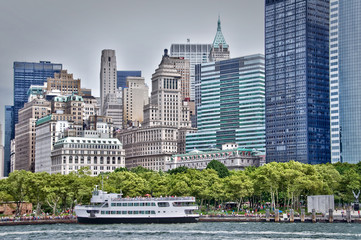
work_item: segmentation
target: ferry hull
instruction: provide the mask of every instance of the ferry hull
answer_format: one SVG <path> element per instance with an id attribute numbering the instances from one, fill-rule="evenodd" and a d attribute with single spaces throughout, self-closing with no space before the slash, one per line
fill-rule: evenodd
<path id="1" fill-rule="evenodd" d="M 199 217 L 178 217 L 170 218 L 172 217 L 156 218 L 104 218 L 94 218 L 78 217 L 78 223 L 85 224 L 117 224 L 122 223 L 139 224 L 143 224 L 158 223 L 162 224 L 179 223 L 194 223 L 198 222 Z"/>

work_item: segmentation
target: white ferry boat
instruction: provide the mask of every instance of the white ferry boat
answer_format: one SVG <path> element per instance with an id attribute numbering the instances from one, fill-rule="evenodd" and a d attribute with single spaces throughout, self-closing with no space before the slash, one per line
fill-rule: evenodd
<path id="1" fill-rule="evenodd" d="M 194 213 L 194 210 L 199 209 L 195 202 L 195 197 L 161 197 L 157 198 L 151 197 L 123 198 L 121 193 L 108 193 L 97 189 L 97 186 L 93 192 L 91 200 L 91 205 L 77 205 L 75 208 L 75 212 L 79 223 L 96 224 L 130 223 L 190 223 L 197 222 L 199 218 L 199 214 Z"/>

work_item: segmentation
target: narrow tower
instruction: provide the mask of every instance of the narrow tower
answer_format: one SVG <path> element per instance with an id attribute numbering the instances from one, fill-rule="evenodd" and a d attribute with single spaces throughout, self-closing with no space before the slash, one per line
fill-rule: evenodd
<path id="1" fill-rule="evenodd" d="M 115 50 L 106 49 L 102 51 L 101 59 L 100 80 L 100 90 L 101 108 L 101 112 L 103 112 L 104 102 L 107 94 L 114 94 L 116 93 L 117 85 L 117 74 L 116 61 Z"/>

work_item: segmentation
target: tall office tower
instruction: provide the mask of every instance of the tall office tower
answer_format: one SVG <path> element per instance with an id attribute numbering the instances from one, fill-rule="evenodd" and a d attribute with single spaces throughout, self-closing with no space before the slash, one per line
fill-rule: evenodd
<path id="1" fill-rule="evenodd" d="M 5 108 L 5 128 L 4 147 L 4 176 L 7 177 L 10 172 L 10 163 L 11 145 L 11 139 L 14 139 L 15 135 L 15 128 L 13 128 L 14 124 L 14 107 L 12 106 L 6 105 Z"/>
<path id="2" fill-rule="evenodd" d="M 15 157 L 16 155 L 15 164 L 15 170 L 23 170 L 35 172 L 35 151 L 36 127 L 36 120 L 50 114 L 50 102 L 43 99 L 36 99 L 26 104 L 19 112 L 19 122 L 15 126 Z"/>
<path id="3" fill-rule="evenodd" d="M 265 40 L 266 64 L 266 162 L 286 162 L 292 160 L 313 164 L 325 163 L 330 161 L 329 77 L 329 0 L 266 0 L 265 7 Z"/>
<path id="4" fill-rule="evenodd" d="M 145 82 L 144 77 L 127 77 L 126 86 L 123 91 L 123 116 L 124 126 L 139 126 L 143 122 L 144 118 L 143 113 L 143 109 L 145 105 L 149 104 L 149 99 L 148 95 L 149 89 Z"/>
<path id="5" fill-rule="evenodd" d="M 170 161 L 173 154 L 179 153 L 183 153 L 185 148 L 185 134 L 190 131 L 195 131 L 191 127 L 188 102 L 182 101 L 180 85 L 179 83 L 181 76 L 175 68 L 168 56 L 166 49 L 162 60 L 158 68 L 152 76 L 152 89 L 150 103 L 144 107 L 144 120 L 142 126 L 138 128 L 129 128 L 116 134 L 123 144 L 126 156 L 126 168 L 132 168 L 138 166 L 142 166 L 154 170 L 165 170 L 166 162 Z"/>
<path id="6" fill-rule="evenodd" d="M 179 74 L 181 74 L 180 84 L 181 94 L 182 100 L 190 101 L 190 65 L 189 60 L 184 58 L 185 57 L 170 57 L 169 59 L 172 65 L 173 64 L 174 65 Z"/>
<path id="7" fill-rule="evenodd" d="M 361 147 L 361 122 L 360 118 L 361 106 L 361 96 L 360 77 L 361 73 L 360 69 L 361 65 L 361 31 L 360 27 L 361 23 L 361 2 L 357 0 L 349 0 L 345 1 L 339 0 L 330 0 L 330 68 L 330 98 L 331 106 L 330 110 L 331 122 L 331 159 L 332 163 L 339 162 L 357 163 L 360 161 Z"/>
<path id="8" fill-rule="evenodd" d="M 2 137 L 3 137 L 2 134 L 2 124 L 0 124 L 0 178 L 4 177 L 4 149 Z"/>
<path id="9" fill-rule="evenodd" d="M 40 61 L 39 63 L 29 62 L 14 62 L 13 69 L 14 67 L 14 124 L 18 123 L 18 111 L 25 106 L 23 105 L 28 102 L 28 98 L 27 93 L 31 85 L 43 85 L 47 80 L 48 77 L 53 78 L 55 73 L 59 73 L 62 69 L 62 64 L 54 64 L 48 61 Z"/>
<path id="10" fill-rule="evenodd" d="M 59 73 L 54 73 L 54 77 L 53 78 L 51 77 L 47 79 L 46 91 L 48 92 L 57 91 L 62 95 L 68 95 L 74 93 L 78 95 L 81 89 L 81 80 L 79 79 L 75 79 L 73 78 L 73 74 L 69 74 L 68 75 L 67 70 L 61 70 L 61 72 Z"/>
<path id="11" fill-rule="evenodd" d="M 209 54 L 209 61 L 212 62 L 217 61 L 226 60 L 230 58 L 229 46 L 226 42 L 221 30 L 221 23 L 220 18 L 218 18 L 217 29 L 217 30 L 212 46 L 211 50 Z"/>
<path id="12" fill-rule="evenodd" d="M 182 44 L 172 44 L 170 50 L 170 56 L 173 57 L 184 57 L 184 58 L 189 60 L 190 64 L 190 99 L 193 100 L 195 99 L 195 65 L 198 64 L 208 62 L 208 58 L 212 45 L 210 44 L 192 44 L 188 43 Z"/>
<path id="13" fill-rule="evenodd" d="M 120 88 L 125 88 L 126 86 L 126 78 L 129 77 L 141 77 L 141 71 L 135 70 L 137 71 L 117 71 L 117 88 L 122 87 Z"/>
<path id="14" fill-rule="evenodd" d="M 216 147 L 221 150 L 222 145 L 226 143 L 236 143 L 239 147 L 258 151 L 264 154 L 265 150 L 265 77 L 264 56 L 260 54 L 248 56 L 215 62 L 201 64 L 200 78 L 201 84 L 201 104 L 198 109 L 197 120 L 198 132 L 187 134 L 186 139 L 186 151 L 189 152 L 195 149 L 204 151 L 210 148 Z"/>
<path id="15" fill-rule="evenodd" d="M 116 61 L 115 50 L 104 49 L 106 50 L 102 50 L 101 60 L 100 75 L 100 90 L 101 108 L 101 112 L 103 112 L 104 103 L 106 95 L 110 93 L 115 94 L 117 89 L 117 70 Z"/>
<path id="16" fill-rule="evenodd" d="M 111 93 L 107 94 L 105 99 L 104 106 L 104 115 L 107 116 L 112 117 L 113 123 L 115 127 L 121 129 L 123 126 L 123 109 L 122 92 L 122 88 L 118 88 L 116 92 L 117 93 Z"/>

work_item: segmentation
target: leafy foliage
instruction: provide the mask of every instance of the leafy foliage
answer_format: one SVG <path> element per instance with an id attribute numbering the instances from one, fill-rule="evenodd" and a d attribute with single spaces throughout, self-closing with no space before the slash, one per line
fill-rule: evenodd
<path id="1" fill-rule="evenodd" d="M 229 176 L 229 171 L 226 166 L 222 163 L 216 160 L 213 160 L 209 162 L 206 168 L 207 169 L 215 169 L 213 170 L 217 171 L 219 177 L 222 178 Z"/>
<path id="2" fill-rule="evenodd" d="M 244 202 L 257 205 L 270 201 L 272 208 L 282 205 L 295 209 L 300 207 L 300 202 L 306 200 L 306 196 L 322 194 L 334 194 L 336 202 L 347 203 L 354 201 L 353 192 L 361 189 L 361 164 L 347 164 L 343 163 L 316 165 L 303 164 L 293 161 L 285 163 L 270 163 L 258 168 L 247 168 L 243 171 L 228 171 L 223 164 L 217 161 L 211 161 L 205 170 L 190 169 L 185 167 L 178 168 L 168 172 L 152 171 L 142 167 L 138 167 L 129 171 L 122 167 L 111 173 L 105 173 L 96 177 L 89 176 L 89 168 L 81 168 L 76 172 L 66 175 L 42 173 L 32 173 L 24 171 L 14 171 L 8 178 L 0 180 L 0 201 L 6 202 L 15 201 L 17 208 L 15 213 L 19 214 L 22 203 L 28 201 L 32 203 L 37 214 L 46 211 L 56 214 L 67 209 L 72 210 L 76 204 L 86 204 L 90 202 L 91 193 L 95 185 L 103 186 L 104 190 L 110 192 L 119 192 L 121 189 L 125 197 L 143 196 L 149 194 L 156 197 L 170 195 L 182 196 L 189 195 L 196 197 L 200 206 L 210 208 L 226 202 L 237 202 L 237 210 L 241 209 Z"/>

